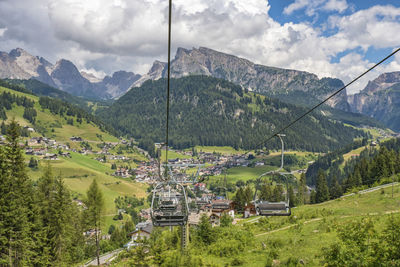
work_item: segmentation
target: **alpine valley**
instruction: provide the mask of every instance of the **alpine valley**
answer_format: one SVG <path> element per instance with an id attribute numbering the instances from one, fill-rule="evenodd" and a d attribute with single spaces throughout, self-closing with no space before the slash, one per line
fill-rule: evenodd
<path id="1" fill-rule="evenodd" d="M 356 95 L 347 95 L 346 90 L 283 131 L 282 143 L 274 133 L 306 112 L 309 108 L 345 85 L 340 79 L 326 77 L 321 78 L 311 73 L 265 66 L 207 48 L 202 47 L 190 49 L 178 48 L 171 66 L 168 150 L 162 145 L 165 141 L 167 98 L 167 63 L 156 60 L 146 75 L 121 70 L 101 79 L 78 69 L 72 62 L 62 58 L 54 64 L 41 57 L 33 56 L 21 48 L 0 54 L 0 266 L 89 266 L 93 265 L 136 266 L 398 266 L 400 262 L 399 210 L 400 142 L 395 131 L 400 129 L 400 72 L 383 73 Z M 185 224 L 156 228 L 153 203 L 166 205 L 157 210 L 168 220 L 170 211 L 187 212 Z M 276 209 L 266 217 L 260 215 L 260 204 L 284 205 L 284 209 Z M 169 178 L 177 179 L 169 183 L 162 179 Z"/>

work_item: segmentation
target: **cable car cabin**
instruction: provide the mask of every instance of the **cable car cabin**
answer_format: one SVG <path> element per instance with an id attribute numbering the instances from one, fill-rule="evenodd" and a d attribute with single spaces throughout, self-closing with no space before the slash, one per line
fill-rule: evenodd
<path id="1" fill-rule="evenodd" d="M 258 201 L 255 204 L 257 215 L 266 216 L 290 216 L 291 214 L 291 209 L 289 205 L 289 201 L 287 202 L 282 201 L 280 202 L 259 201 Z"/>
<path id="2" fill-rule="evenodd" d="M 162 183 L 157 185 L 153 191 L 153 196 L 151 208 L 151 218 L 154 226 L 158 226 L 162 227 L 167 226 L 181 226 L 186 224 L 188 219 L 188 207 L 185 189 L 182 185 L 178 184 Z"/>

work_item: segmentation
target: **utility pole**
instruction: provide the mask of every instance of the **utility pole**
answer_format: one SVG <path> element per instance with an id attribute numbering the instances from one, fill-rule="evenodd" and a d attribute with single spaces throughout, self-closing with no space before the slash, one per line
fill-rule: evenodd
<path id="1" fill-rule="evenodd" d="M 182 225 L 181 228 L 181 248 L 182 252 L 186 250 L 187 246 L 187 243 L 189 239 L 189 226 L 187 222 L 186 224 Z"/>

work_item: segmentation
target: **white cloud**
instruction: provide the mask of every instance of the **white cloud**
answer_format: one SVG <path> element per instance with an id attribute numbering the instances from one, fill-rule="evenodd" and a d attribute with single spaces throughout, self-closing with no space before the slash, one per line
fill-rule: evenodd
<path id="1" fill-rule="evenodd" d="M 368 48 L 391 48 L 400 44 L 400 9 L 392 6 L 378 6 L 346 16 L 335 15 L 326 20 L 326 27 L 316 28 L 308 23 L 290 23 L 280 24 L 268 15 L 270 8 L 268 1 L 264 0 L 189 0 L 174 0 L 172 38 L 174 52 L 177 47 L 189 48 L 203 46 L 224 52 L 234 54 L 265 65 L 303 70 L 315 73 L 320 76 L 333 76 L 348 81 L 356 76 L 370 64 L 356 48 L 362 47 L 366 52 Z M 8 28 L 0 38 L 0 50 L 22 47 L 32 54 L 43 56 L 53 62 L 60 58 L 66 58 L 75 63 L 79 69 L 85 69 L 108 74 L 121 69 L 138 73 L 146 73 L 155 59 L 165 60 L 167 53 L 167 1 L 157 0 L 0 0 L 0 29 Z M 349 6 L 345 0 L 297 0 L 283 10 L 287 15 L 303 8 L 310 16 L 322 10 L 334 11 L 340 13 L 348 10 Z M 331 63 L 331 59 L 340 53 L 354 49 L 336 63 Z M 399 67 L 398 59 L 384 68 L 393 70 Z M 325 29 L 335 33 L 329 37 L 324 35 Z M 353 91 L 361 89 L 361 85 Z"/>
<path id="2" fill-rule="evenodd" d="M 312 4 L 312 0 L 295 0 L 295 2 L 284 8 L 283 14 L 289 15 L 298 10 L 300 10 L 306 7 L 311 5 Z"/>
<path id="3" fill-rule="evenodd" d="M 317 12 L 321 10 L 326 11 L 333 11 L 341 13 L 348 9 L 349 7 L 346 0 L 294 0 L 296 1 L 284 8 L 283 14 L 290 15 L 296 11 L 304 9 L 307 16 L 313 16 L 317 14 Z"/>
<path id="4" fill-rule="evenodd" d="M 7 29 L 8 28 L 0 28 L 0 37 L 2 37 Z"/>
<path id="5" fill-rule="evenodd" d="M 325 4 L 322 8 L 323 10 L 332 11 L 336 11 L 340 13 L 344 12 L 349 7 L 346 0 L 330 0 L 325 3 Z"/>

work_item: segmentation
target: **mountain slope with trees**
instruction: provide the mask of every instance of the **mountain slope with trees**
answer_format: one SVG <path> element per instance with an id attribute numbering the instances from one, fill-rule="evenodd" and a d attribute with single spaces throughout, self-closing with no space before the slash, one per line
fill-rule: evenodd
<path id="1" fill-rule="evenodd" d="M 190 76 L 171 80 L 170 133 L 170 145 L 177 148 L 184 148 L 196 145 L 226 145 L 239 148 L 253 149 L 268 136 L 278 129 L 305 112 L 305 109 L 267 97 L 248 92 L 239 86 L 224 80 L 205 76 Z M 122 134 L 141 139 L 150 139 L 155 142 L 163 141 L 165 132 L 166 92 L 166 79 L 162 79 L 155 81 L 149 80 L 139 88 L 133 88 L 110 107 L 99 111 L 97 115 L 112 126 Z M 346 126 L 339 122 L 332 121 L 320 114 L 314 113 L 301 121 L 286 131 L 286 146 L 291 149 L 314 151 L 329 151 L 352 142 L 353 138 L 366 135 L 363 132 Z M 267 146 L 271 148 L 280 148 L 279 140 L 272 140 Z"/>
<path id="2" fill-rule="evenodd" d="M 81 133 L 84 130 L 85 135 L 92 136 L 102 135 L 115 140 L 115 137 L 111 137 L 110 133 L 115 133 L 113 128 L 99 120 L 98 118 L 79 107 L 73 104 L 66 103 L 61 100 L 45 96 L 39 97 L 35 95 L 29 90 L 21 86 L 1 81 L 0 86 L 0 119 L 5 120 L 15 117 L 22 126 L 28 126 L 34 128 L 34 130 L 44 136 L 54 138 L 58 137 L 58 140 L 68 140 L 70 136 Z"/>
<path id="3" fill-rule="evenodd" d="M 370 81 L 364 89 L 358 93 L 349 97 L 349 102 L 353 111 L 361 113 L 372 117 L 380 121 L 388 127 L 396 131 L 400 130 L 400 72 L 391 72 L 382 74 L 372 81 Z"/>

